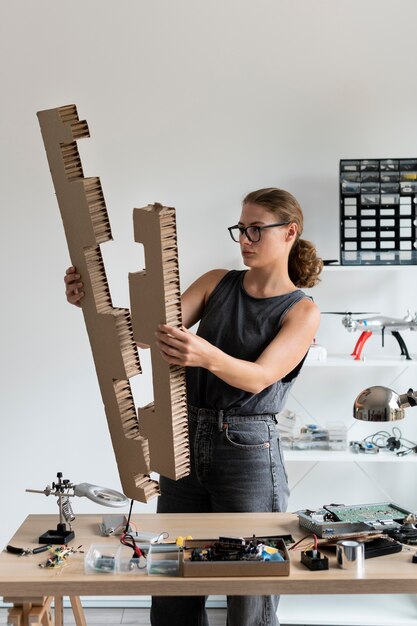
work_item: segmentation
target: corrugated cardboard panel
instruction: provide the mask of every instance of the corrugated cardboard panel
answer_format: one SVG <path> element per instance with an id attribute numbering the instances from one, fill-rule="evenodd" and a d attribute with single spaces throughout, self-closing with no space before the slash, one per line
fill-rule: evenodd
<path id="1" fill-rule="evenodd" d="M 145 256 L 145 270 L 129 275 L 133 335 L 138 344 L 147 344 L 151 349 L 154 395 L 154 402 L 146 407 L 140 408 L 138 414 L 141 433 L 146 437 L 149 443 L 152 470 L 175 480 L 190 474 L 190 462 L 185 381 L 185 371 L 182 367 L 170 365 L 164 361 L 156 344 L 155 331 L 158 324 L 165 323 L 177 328 L 181 328 L 181 300 L 178 261 L 175 209 L 156 204 L 133 210 L 135 241 L 144 244 Z"/>
<path id="2" fill-rule="evenodd" d="M 38 117 L 57 199 L 63 222 L 72 263 L 82 277 L 85 293 L 81 304 L 92 350 L 101 392 L 124 493 L 130 498 L 145 502 L 159 493 L 159 484 L 148 476 L 151 470 L 148 443 L 139 429 L 129 378 L 141 372 L 137 350 L 133 337 L 129 310 L 113 307 L 100 248 L 100 244 L 111 239 L 111 229 L 100 181 L 98 177 L 84 178 L 82 165 L 77 145 L 78 140 L 89 136 L 88 123 L 79 120 L 75 104 L 39 112 Z"/>

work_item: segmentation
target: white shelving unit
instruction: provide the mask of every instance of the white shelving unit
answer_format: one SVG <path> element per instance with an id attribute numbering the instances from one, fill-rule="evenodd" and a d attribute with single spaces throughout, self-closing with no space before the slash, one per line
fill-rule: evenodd
<path id="1" fill-rule="evenodd" d="M 378 356 L 367 357 L 366 355 L 360 360 L 355 360 L 352 356 L 344 354 L 329 354 L 324 361 L 306 359 L 303 367 L 354 367 L 358 368 L 371 367 L 396 367 L 400 366 L 409 367 L 417 367 L 417 355 L 410 354 L 412 360 L 407 360 L 402 356 L 385 358 Z"/>
<path id="2" fill-rule="evenodd" d="M 367 386 L 368 372 L 375 368 L 391 372 L 393 386 L 406 370 L 417 368 L 417 354 L 410 353 L 411 361 L 400 354 L 394 355 L 384 351 L 376 355 L 369 351 L 367 343 L 363 350 L 361 360 L 355 360 L 348 350 L 344 353 L 328 353 L 327 358 L 321 361 L 307 358 L 303 367 L 302 375 L 306 375 L 305 370 L 328 368 L 334 373 L 339 368 L 344 381 L 348 380 L 350 376 L 360 372 L 360 378 L 363 388 Z M 400 458 L 391 452 L 382 450 L 377 454 L 357 454 L 350 451 L 284 450 L 284 457 L 287 462 L 336 463 L 388 463 L 405 464 L 417 462 L 417 453 L 411 453 Z M 349 275 L 354 273 L 363 275 L 379 276 L 372 279 L 375 294 L 384 289 L 387 282 L 383 280 L 383 275 L 387 272 L 391 279 L 400 272 L 402 276 L 407 275 L 407 284 L 412 284 L 410 279 L 414 279 L 417 265 L 341 265 L 336 264 L 324 266 L 320 288 L 323 296 L 326 292 L 326 278 L 338 276 Z M 314 392 L 326 394 L 326 387 L 328 375 L 324 374 Z M 349 295 L 351 290 L 360 292 L 360 285 L 358 280 L 353 281 L 349 278 L 346 291 Z M 344 329 L 340 329 L 340 334 L 348 335 L 352 350 L 359 333 L 355 332 L 349 333 Z M 301 397 L 300 406 L 308 404 L 303 395 L 303 389 L 296 385 L 293 397 Z M 390 424 L 382 424 L 374 423 L 375 431 L 390 428 L 399 424 L 395 422 Z M 333 304 L 340 301 L 340 294 L 332 293 L 326 299 Z M 351 419 L 349 430 L 355 426 L 355 420 Z M 339 286 L 345 282 L 339 279 L 335 285 Z M 412 374 L 416 381 L 417 387 L 417 375 Z M 337 412 L 333 419 L 338 420 Z M 340 305 L 336 304 L 336 307 L 330 306 L 332 310 Z M 408 294 L 401 294 L 404 299 Z"/>
<path id="3" fill-rule="evenodd" d="M 310 596 L 281 596 L 278 613 L 281 625 L 290 626 L 294 625 L 325 626 L 417 626 L 417 595 L 382 594 L 380 595 L 352 595 L 342 596 L 338 595 Z"/>
<path id="4" fill-rule="evenodd" d="M 347 265 L 333 264 L 324 266 L 323 270 L 324 272 L 347 271 L 361 271 L 368 270 L 376 272 L 392 271 L 397 272 L 400 270 L 407 270 L 412 272 L 416 270 L 417 265 L 410 264 L 398 265 Z"/>
<path id="5" fill-rule="evenodd" d="M 329 350 L 325 361 L 307 360 L 290 398 L 294 406 L 290 406 L 306 420 L 316 421 L 324 427 L 326 422 L 343 421 L 348 426 L 348 440 L 356 440 L 367 434 L 381 430 L 391 431 L 394 426 L 406 429 L 401 422 L 383 423 L 366 423 L 354 421 L 351 408 L 355 397 L 364 387 L 376 384 L 384 384 L 403 394 L 405 379 L 417 387 L 417 355 L 413 333 L 403 334 L 413 360 L 407 360 L 399 354 L 398 347 L 391 338 L 386 338 L 384 350 L 380 349 L 380 337 L 371 338 L 364 347 L 361 360 L 355 361 L 351 355 L 358 333 L 349 333 L 328 317 L 322 324 L 325 328 L 320 341 Z M 376 454 L 354 453 L 350 451 L 284 450 L 283 454 L 289 472 L 291 489 L 296 492 L 290 505 L 291 510 L 321 506 L 331 501 L 363 503 L 385 499 L 411 509 L 398 493 L 396 476 L 412 496 L 416 474 L 417 453 L 412 453 L 400 458 L 393 452 L 381 450 Z M 322 310 L 342 310 L 377 311 L 390 316 L 396 308 L 398 318 L 406 314 L 407 308 L 417 308 L 417 296 L 412 293 L 417 266 L 349 266 L 331 265 L 324 268 L 321 284 L 310 293 Z M 285 596 L 281 598 L 279 613 L 281 623 L 314 626 L 417 626 L 417 595 L 332 596 L 312 597 Z M 407 422 L 412 433 L 410 439 L 417 441 L 417 414 Z M 409 547 L 410 557 L 415 551 L 415 547 Z M 324 405 L 328 411 L 319 411 Z"/>
<path id="6" fill-rule="evenodd" d="M 383 450 L 382 449 L 377 453 L 367 454 L 369 453 L 354 453 L 349 450 L 341 451 L 315 450 L 283 450 L 285 462 L 336 463 L 348 463 L 352 462 L 361 464 L 366 463 L 417 463 L 417 453 L 411 453 L 401 457 L 396 456 L 394 452 Z"/>

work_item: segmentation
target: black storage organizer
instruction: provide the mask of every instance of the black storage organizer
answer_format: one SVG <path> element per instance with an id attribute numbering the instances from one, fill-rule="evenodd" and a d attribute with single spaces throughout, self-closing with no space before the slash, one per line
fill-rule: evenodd
<path id="1" fill-rule="evenodd" d="M 340 240 L 342 265 L 408 265 L 417 263 L 416 233 L 417 183 L 417 157 L 406 159 L 360 159 L 340 160 Z"/>

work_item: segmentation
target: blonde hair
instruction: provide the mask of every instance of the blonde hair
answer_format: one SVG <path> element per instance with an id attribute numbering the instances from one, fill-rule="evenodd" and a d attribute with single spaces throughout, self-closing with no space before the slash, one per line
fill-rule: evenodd
<path id="1" fill-rule="evenodd" d="M 279 221 L 294 223 L 298 226 L 297 236 L 290 251 L 288 262 L 288 271 L 290 279 L 297 287 L 306 288 L 310 288 L 317 284 L 320 280 L 319 276 L 323 267 L 323 261 L 317 254 L 314 244 L 300 237 L 303 231 L 303 214 L 300 205 L 294 196 L 290 193 L 284 190 L 276 188 L 265 188 L 248 193 L 243 201 L 243 205 L 250 203 L 256 204 L 264 207 L 276 216 Z"/>

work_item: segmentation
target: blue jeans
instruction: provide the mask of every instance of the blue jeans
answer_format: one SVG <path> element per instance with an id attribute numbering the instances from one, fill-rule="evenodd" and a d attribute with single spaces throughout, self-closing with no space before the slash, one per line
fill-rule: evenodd
<path id="1" fill-rule="evenodd" d="M 191 475 L 177 481 L 164 477 L 160 478 L 161 495 L 158 502 L 158 513 L 254 512 L 266 512 L 285 511 L 288 502 L 289 490 L 276 429 L 276 419 L 274 415 L 254 415 L 248 416 L 230 415 L 222 411 L 214 411 L 189 407 L 189 428 L 191 455 Z M 205 597 L 163 597 L 155 596 L 152 601 L 151 626 L 209 626 L 205 607 Z M 227 626 L 279 626 L 276 611 L 279 597 L 275 596 L 228 596 Z"/>

